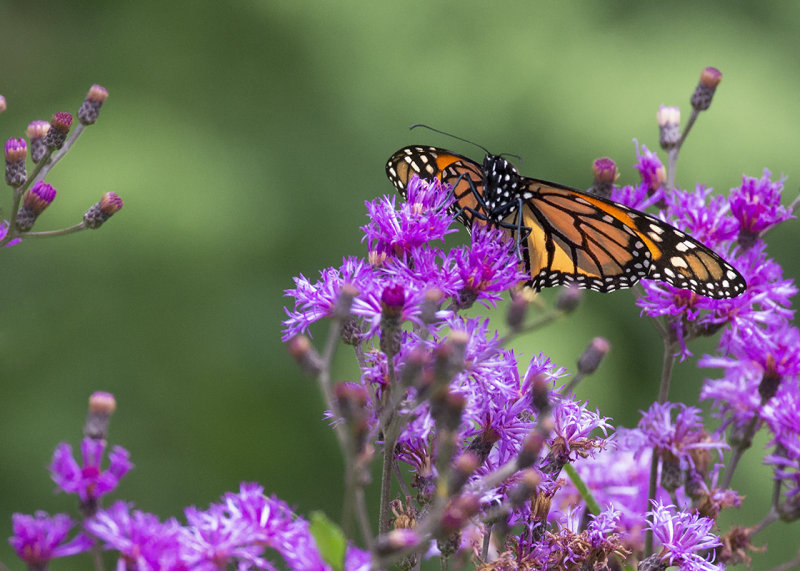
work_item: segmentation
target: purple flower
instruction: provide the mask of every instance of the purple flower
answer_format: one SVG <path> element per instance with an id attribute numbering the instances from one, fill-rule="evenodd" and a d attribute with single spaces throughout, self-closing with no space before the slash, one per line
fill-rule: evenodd
<path id="1" fill-rule="evenodd" d="M 229 493 L 225 495 L 225 505 L 231 516 L 231 520 L 245 522 L 254 530 L 258 532 L 258 544 L 276 550 L 291 569 L 302 570 L 323 570 L 327 568 L 322 560 L 314 539 L 309 530 L 309 523 L 304 519 L 295 515 L 288 505 L 277 498 L 264 496 L 263 488 L 253 483 L 242 483 L 238 494 Z"/>
<path id="2" fill-rule="evenodd" d="M 488 307 L 501 298 L 500 294 L 528 278 L 527 273 L 521 271 L 514 242 L 506 230 L 476 223 L 472 230 L 472 245 L 468 248 L 463 248 L 455 253 L 455 262 L 461 282 L 457 303 L 461 307 L 470 307 L 476 299 L 482 299 L 484 304 Z"/>
<path id="3" fill-rule="evenodd" d="M 701 449 L 722 449 L 728 446 L 723 442 L 710 440 L 704 430 L 700 410 L 682 403 L 653 403 L 648 411 L 643 413 L 636 430 L 641 438 L 642 447 L 656 449 L 662 456 L 667 454 L 678 461 L 682 470 L 695 469 L 694 461 L 690 452 Z M 677 410 L 675 414 L 673 419 L 673 412 Z"/>
<path id="4" fill-rule="evenodd" d="M 661 562 L 669 566 L 677 566 L 686 571 L 716 571 L 724 569 L 724 566 L 713 564 L 712 560 L 704 558 L 701 553 L 721 545 L 719 538 L 710 532 L 716 522 L 711 519 L 679 511 L 672 505 L 665 506 L 661 502 L 652 501 L 653 508 L 649 513 L 652 521 L 649 526 L 655 538 L 660 542 L 661 548 L 657 555 Z"/>
<path id="5" fill-rule="evenodd" d="M 686 232 L 705 245 L 715 250 L 722 244 L 736 237 L 738 228 L 736 220 L 730 215 L 728 201 L 723 195 L 711 196 L 712 189 L 698 184 L 694 192 L 674 189 L 665 195 L 667 211 L 672 218 L 672 224 Z"/>
<path id="6" fill-rule="evenodd" d="M 731 189 L 730 202 L 731 211 L 739 224 L 739 241 L 746 248 L 750 247 L 757 238 L 765 231 L 771 227 L 790 218 L 794 217 L 789 209 L 780 204 L 785 176 L 775 182 L 771 182 L 771 172 L 764 168 L 763 175 L 759 180 L 753 177 L 743 176 L 742 186 Z"/>
<path id="7" fill-rule="evenodd" d="M 774 446 L 775 450 L 764 459 L 765 464 L 775 466 L 775 479 L 782 480 L 787 500 L 800 506 L 800 389 L 796 382 L 785 383 L 785 388 L 781 391 L 763 407 L 762 415 L 773 436 L 768 446 Z"/>
<path id="8" fill-rule="evenodd" d="M 72 455 L 72 446 L 66 443 L 59 444 L 54 452 L 50 468 L 52 480 L 63 490 L 68 493 L 77 493 L 84 505 L 88 504 L 115 489 L 122 478 L 133 466 L 129 459 L 129 452 L 120 446 L 114 446 L 109 455 L 110 463 L 108 469 L 102 470 L 101 464 L 106 446 L 105 440 L 95 440 L 87 437 L 82 441 L 81 448 L 83 464 L 79 465 Z"/>
<path id="9" fill-rule="evenodd" d="M 185 511 L 188 527 L 183 529 L 181 539 L 184 561 L 189 568 L 213 571 L 235 564 L 240 568 L 276 569 L 260 556 L 263 551 L 261 544 L 265 534 L 249 521 L 231 513 L 224 505 L 212 504 L 205 512 L 189 506 Z"/>
<path id="10" fill-rule="evenodd" d="M 637 163 L 632 167 L 639 172 L 643 182 L 650 192 L 653 192 L 660 188 L 666 180 L 666 170 L 656 154 L 648 150 L 645 145 L 641 145 L 642 152 L 640 154 L 640 147 L 635 139 L 636 149 Z"/>
<path id="11" fill-rule="evenodd" d="M 442 240 L 446 234 L 457 231 L 450 228 L 454 216 L 448 212 L 453 202 L 452 194 L 443 188 L 439 180 L 425 181 L 414 175 L 407 185 L 406 200 L 402 202 L 398 210 L 395 205 L 395 197 L 386 197 L 366 202 L 368 216 L 371 220 L 366 226 L 362 227 L 371 255 L 381 258 L 399 256 L 434 240 Z"/>
<path id="12" fill-rule="evenodd" d="M 66 541 L 68 532 L 75 524 L 71 518 L 64 514 L 57 514 L 51 517 L 45 512 L 38 510 L 34 516 L 17 513 L 12 515 L 13 535 L 9 538 L 9 542 L 21 559 L 32 569 L 44 569 L 52 559 L 74 555 L 90 549 L 93 545 L 93 541 L 86 535 L 80 533 L 70 540 Z"/>
<path id="13" fill-rule="evenodd" d="M 157 516 L 137 510 L 132 511 L 128 503 L 119 500 L 107 509 L 99 510 L 96 515 L 86 521 L 86 530 L 104 542 L 104 549 L 118 551 L 120 555 L 118 568 L 127 569 L 189 569 L 188 565 L 184 562 L 181 537 L 182 529 L 176 520 L 172 519 L 162 523 Z"/>
<path id="14" fill-rule="evenodd" d="M 582 457 L 592 456 L 606 445 L 606 440 L 592 436 L 595 431 L 601 431 L 604 438 L 613 427 L 610 423 L 609 418 L 600 416 L 599 411 L 592 412 L 587 408 L 587 404 L 575 401 L 573 395 L 569 395 L 556 402 L 553 408 L 554 436 L 548 443 L 550 447 L 552 456 L 561 464 Z"/>
<path id="15" fill-rule="evenodd" d="M 648 492 L 651 458 L 650 452 L 646 450 L 636 454 L 631 450 L 624 447 L 624 439 L 617 438 L 611 441 L 609 446 L 591 458 L 577 460 L 574 464 L 577 471 L 600 505 L 606 505 L 618 513 L 617 524 L 623 533 L 625 545 L 632 550 L 642 549 L 644 544 L 644 532 L 643 523 L 648 504 Z M 552 506 L 577 505 L 582 501 L 571 481 L 560 490 L 553 500 Z M 618 429 L 615 435 L 619 437 L 629 431 Z M 556 518 L 560 508 L 556 507 L 550 510 Z M 667 497 L 663 490 L 659 489 L 660 495 Z"/>
<path id="16" fill-rule="evenodd" d="M 621 187 L 614 187 L 611 194 L 610 199 L 637 210 L 645 210 L 651 206 L 661 204 L 665 195 L 663 187 L 651 192 L 649 187 L 644 181 L 636 185 L 628 185 Z"/>
<path id="17" fill-rule="evenodd" d="M 295 311 L 285 310 L 289 318 L 283 322 L 285 328 L 281 339 L 285 341 L 301 333 L 307 333 L 310 325 L 315 322 L 326 317 L 330 317 L 340 294 L 342 285 L 350 284 L 360 291 L 370 288 L 374 278 L 373 269 L 363 261 L 352 257 L 344 258 L 341 268 L 328 268 L 320 272 L 321 277 L 316 283 L 312 283 L 302 275 L 294 279 L 296 288 L 286 290 L 285 295 L 295 298 Z"/>

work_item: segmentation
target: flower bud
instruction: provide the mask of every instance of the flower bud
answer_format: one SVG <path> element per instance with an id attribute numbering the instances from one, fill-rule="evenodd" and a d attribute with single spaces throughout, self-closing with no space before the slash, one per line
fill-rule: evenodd
<path id="1" fill-rule="evenodd" d="M 5 145 L 5 170 L 6 182 L 11 186 L 21 186 L 27 179 L 26 165 L 25 162 L 27 155 L 27 146 L 23 138 L 9 138 Z"/>
<path id="2" fill-rule="evenodd" d="M 573 283 L 561 289 L 561 291 L 556 300 L 556 308 L 561 311 L 568 313 L 572 312 L 578 306 L 584 295 L 584 291 L 580 289 L 577 285 Z"/>
<path id="3" fill-rule="evenodd" d="M 31 148 L 31 157 L 34 163 L 39 163 L 47 152 L 47 148 L 44 143 L 44 139 L 50 129 L 50 123 L 42 120 L 30 122 L 26 130 Z"/>
<path id="4" fill-rule="evenodd" d="M 519 331 L 524 321 L 530 301 L 525 296 L 521 295 L 516 295 L 512 293 L 512 298 L 506 318 L 506 321 L 510 329 L 515 332 Z"/>
<path id="5" fill-rule="evenodd" d="M 517 484 L 509 493 L 509 499 L 513 506 L 517 507 L 530 500 L 535 493 L 539 484 L 542 479 L 541 475 L 534 468 L 530 468 L 522 471 L 520 480 Z"/>
<path id="6" fill-rule="evenodd" d="M 0 95 L 0 113 L 4 112 L 7 108 L 7 103 L 5 97 L 2 95 Z"/>
<path id="7" fill-rule="evenodd" d="M 91 207 L 84 215 L 84 222 L 89 229 L 97 229 L 113 215 L 123 207 L 123 200 L 116 194 L 112 192 L 108 192 L 103 195 L 100 201 Z"/>
<path id="8" fill-rule="evenodd" d="M 488 427 L 480 433 L 476 435 L 470 443 L 468 450 L 476 455 L 479 461 L 483 463 L 488 457 L 494 444 L 500 439 L 500 435 L 494 428 Z"/>
<path id="9" fill-rule="evenodd" d="M 441 529 L 444 533 L 449 534 L 461 529 L 468 523 L 470 518 L 477 514 L 480 509 L 480 500 L 478 496 L 470 494 L 457 497 L 452 500 L 445 509 L 441 521 Z"/>
<path id="10" fill-rule="evenodd" d="M 391 356 L 395 355 L 399 352 L 401 344 L 401 331 L 400 324 L 405 302 L 405 291 L 402 285 L 396 284 L 388 286 L 382 291 L 381 298 L 381 303 L 380 348 L 387 356 Z"/>
<path id="11" fill-rule="evenodd" d="M 378 555 L 385 556 L 390 555 L 396 552 L 403 551 L 417 545 L 420 541 L 416 532 L 411 529 L 405 529 L 401 528 L 390 531 L 381 535 L 376 539 L 375 550 Z"/>
<path id="12" fill-rule="evenodd" d="M 100 108 L 108 96 L 108 91 L 102 86 L 96 84 L 91 87 L 78 112 L 78 118 L 81 123 L 85 125 L 89 125 L 95 123 L 99 114 Z"/>
<path id="13" fill-rule="evenodd" d="M 701 74 L 700 80 L 691 97 L 691 105 L 697 111 L 703 111 L 709 108 L 716 89 L 722 78 L 721 72 L 717 69 L 713 67 L 706 67 Z"/>
<path id="14" fill-rule="evenodd" d="M 321 357 L 311 344 L 310 340 L 305 335 L 296 335 L 287 342 L 287 348 L 290 354 L 307 374 L 316 375 L 323 369 L 323 362 Z"/>
<path id="15" fill-rule="evenodd" d="M 595 160 L 592 165 L 592 169 L 594 181 L 590 193 L 605 198 L 610 198 L 614 183 L 617 179 L 620 176 L 615 163 L 611 158 L 604 157 Z"/>
<path id="16" fill-rule="evenodd" d="M 47 148 L 53 150 L 59 149 L 63 146 L 72 124 L 73 118 L 71 114 L 66 112 L 56 112 L 50 123 L 50 128 L 44 138 L 44 143 Z"/>
<path id="17" fill-rule="evenodd" d="M 546 375 L 539 373 L 533 379 L 531 385 L 531 403 L 534 409 L 541 415 L 548 414 L 551 408 L 550 397 L 550 390 Z"/>
<path id="18" fill-rule="evenodd" d="M 466 397 L 460 394 L 451 392 L 445 390 L 431 398 L 430 414 L 433 418 L 438 430 L 456 431 L 460 425 L 463 411 L 467 404 Z"/>
<path id="19" fill-rule="evenodd" d="M 765 403 L 775 395 L 782 379 L 782 375 L 776 370 L 776 361 L 772 354 L 766 355 L 766 361 L 761 381 L 758 388 L 759 395 L 761 396 L 762 404 Z"/>
<path id="20" fill-rule="evenodd" d="M 579 358 L 577 365 L 578 370 L 581 374 L 586 375 L 591 374 L 596 371 L 605 355 L 610 351 L 610 342 L 602 337 L 595 337 L 591 342 L 584 352 Z"/>
<path id="21" fill-rule="evenodd" d="M 517 460 L 517 464 L 520 469 L 529 467 L 537 461 L 545 442 L 544 436 L 537 430 L 533 430 L 526 436 Z"/>
<path id="22" fill-rule="evenodd" d="M 657 121 L 659 126 L 660 140 L 660 144 L 662 148 L 668 151 L 676 148 L 681 139 L 680 124 L 680 111 L 678 107 L 661 105 L 657 115 Z"/>
<path id="23" fill-rule="evenodd" d="M 442 386 L 449 384 L 458 372 L 464 368 L 464 363 L 466 347 L 469 340 L 469 335 L 465 332 L 461 330 L 453 330 L 445 341 L 436 347 L 434 351 L 434 374 L 437 385 Z"/>
<path id="24" fill-rule="evenodd" d="M 460 491 L 467 482 L 469 478 L 480 465 L 481 461 L 477 455 L 469 451 L 461 454 L 454 461 L 449 477 L 449 482 L 448 489 L 449 495 L 454 495 L 460 492 Z"/>
<path id="25" fill-rule="evenodd" d="M 106 439 L 108 435 L 108 428 L 111 415 L 115 412 L 116 406 L 116 401 L 113 394 L 103 391 L 97 391 L 90 396 L 89 403 L 89 409 L 84 429 L 84 436 L 97 440 Z"/>
<path id="26" fill-rule="evenodd" d="M 439 318 L 435 315 L 441 307 L 444 296 L 443 292 L 439 289 L 434 287 L 425 291 L 420 313 L 420 320 L 426 324 L 432 324 L 438 322 Z"/>
<path id="27" fill-rule="evenodd" d="M 38 217 L 52 202 L 56 195 L 56 190 L 51 185 L 47 184 L 42 181 L 38 181 L 26 194 L 22 205 L 17 213 L 16 222 L 17 229 L 22 232 L 30 231 Z"/>

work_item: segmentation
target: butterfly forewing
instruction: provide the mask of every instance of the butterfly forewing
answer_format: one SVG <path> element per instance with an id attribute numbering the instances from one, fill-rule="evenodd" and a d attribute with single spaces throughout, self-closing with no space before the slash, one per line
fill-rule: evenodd
<path id="1" fill-rule="evenodd" d="M 405 199 L 407 185 L 414 173 L 421 178 L 429 180 L 437 178 L 444 184 L 451 186 L 455 201 L 454 211 L 458 213 L 458 219 L 469 228 L 476 216 L 485 220 L 479 200 L 483 190 L 483 174 L 481 165 L 466 157 L 436 147 L 410 146 L 399 150 L 390 158 L 386 166 L 387 176 Z"/>
<path id="2" fill-rule="evenodd" d="M 735 297 L 746 290 L 745 280 L 732 266 L 707 247 L 663 221 L 620 204 L 555 183 L 520 176 L 512 165 L 501 157 L 487 154 L 483 166 L 466 157 L 436 147 L 410 146 L 399 150 L 390 159 L 386 167 L 388 177 L 405 198 L 408 183 L 414 174 L 428 180 L 438 178 L 442 183 L 452 186 L 458 219 L 469 228 L 476 220 L 490 223 L 508 230 L 518 243 L 521 262 L 531 279 L 526 284 L 534 289 L 574 283 L 580 287 L 605 292 L 631 287 L 641 279 L 658 279 L 712 298 Z"/>

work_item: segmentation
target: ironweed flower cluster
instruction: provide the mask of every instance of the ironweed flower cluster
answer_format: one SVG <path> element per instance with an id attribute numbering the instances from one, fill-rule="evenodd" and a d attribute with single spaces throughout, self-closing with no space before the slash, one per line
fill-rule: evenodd
<path id="1" fill-rule="evenodd" d="M 690 122 L 681 130 L 679 108 L 662 106 L 657 117 L 666 163 L 644 145 L 636 145 L 637 184 L 617 187 L 618 169 L 610 158 L 597 159 L 592 191 L 639 210 L 656 209 L 658 216 L 721 254 L 744 275 L 748 291 L 733 299 L 711 299 L 659 282 L 643 280 L 634 292 L 643 316 L 653 320 L 664 341 L 664 365 L 658 395 L 635 429 L 618 428 L 572 392 L 580 378 L 594 371 L 609 347 L 604 339 L 594 341 L 581 358 L 572 382 L 561 381 L 568 373 L 543 354 L 529 356 L 520 368 L 519 356 L 505 346 L 514 335 L 565 316 L 576 302 L 575 291 L 567 287 L 552 310 L 526 324 L 528 303 L 517 286 L 522 279 L 517 249 L 507 231 L 474 223 L 468 244 L 446 249 L 443 241 L 454 220 L 451 188 L 411 177 L 405 204 L 389 196 L 367 203 L 368 224 L 363 228 L 368 254 L 321 271 L 318 280 L 296 277 L 282 335 L 292 355 L 317 378 L 346 461 L 343 528 L 357 528 L 363 545 L 372 553 L 372 567 L 416 568 L 423 557 L 439 557 L 452 566 L 470 561 L 486 569 L 604 569 L 636 564 L 642 569 L 724 569 L 726 565 L 749 560 L 752 538 L 775 519 L 790 521 L 800 518 L 800 404 L 798 338 L 790 305 L 797 288 L 768 255 L 764 236 L 772 227 L 793 218 L 793 208 L 780 205 L 784 179 L 774 180 L 766 169 L 760 178 L 747 177 L 725 197 L 700 184 L 687 191 L 675 185 L 678 154 L 698 115 L 708 109 L 721 77 L 717 69 L 707 68 L 694 92 Z M 760 428 L 772 434 L 764 462 L 774 468 L 774 502 L 759 525 L 722 530 L 716 523 L 721 510 L 742 504 L 742 496 L 729 486 L 738 461 Z M 724 378 L 707 380 L 699 397 L 712 401 L 711 423 L 697 407 L 667 400 L 674 363 L 691 355 L 691 342 L 699 336 L 718 336 L 717 351 L 700 359 L 701 366 L 723 369 Z M 361 370 L 360 378 L 334 384 L 330 367 L 338 343 L 352 346 Z M 381 492 L 377 534 L 365 509 L 365 488 L 375 456 L 381 457 Z M 504 290 L 511 290 L 506 337 L 496 333 L 488 319 L 463 312 L 476 305 L 493 311 Z M 329 333 L 319 351 L 309 340 L 319 321 L 328 321 Z"/>
<path id="2" fill-rule="evenodd" d="M 77 524 L 65 515 L 15 515 L 12 545 L 31 568 L 44 569 L 52 559 L 89 550 L 115 552 L 119 569 L 275 569 L 274 558 L 290 569 L 338 570 L 417 569 L 424 558 L 440 558 L 444 569 L 474 565 L 484 570 L 682 569 L 712 571 L 750 559 L 758 533 L 777 520 L 793 523 L 800 515 L 800 336 L 792 321 L 791 299 L 798 290 L 767 253 L 765 233 L 793 217 L 794 206 L 781 206 L 782 179 L 748 177 L 725 198 L 700 185 L 689 191 L 675 186 L 677 157 L 698 115 L 709 108 L 722 74 L 708 67 L 691 97 L 692 115 L 682 130 L 678 107 L 662 107 L 657 116 L 666 163 L 642 144 L 635 147 L 639 184 L 617 187 L 618 170 L 611 158 L 598 159 L 593 166 L 593 191 L 640 210 L 648 208 L 727 258 L 746 278 L 748 290 L 736 298 L 714 300 L 647 279 L 634 291 L 643 315 L 655 323 L 665 347 L 659 394 L 634 428 L 619 427 L 574 393 L 579 380 L 595 371 L 611 347 L 605 339 L 595 338 L 580 357 L 573 376 L 542 353 L 523 357 L 507 347 L 515 336 L 567 317 L 581 299 L 575 288 L 565 287 L 552 308 L 532 301 L 518 285 L 527 278 L 519 263 L 519 248 L 507 230 L 476 222 L 466 244 L 446 248 L 445 237 L 456 230 L 451 188 L 411 177 L 404 202 L 388 196 L 365 203 L 369 222 L 362 227 L 366 253 L 321 271 L 318 279 L 295 277 L 282 335 L 291 355 L 318 383 L 346 465 L 342 525 L 323 523 L 325 538 L 279 499 L 266 497 L 260 485 L 246 483 L 205 510 L 186 508 L 186 525 L 137 510 L 122 500 L 104 509 L 103 500 L 132 467 L 126 450 L 112 447 L 107 468 L 101 468 L 113 396 L 101 393 L 92 396 L 79 463 L 66 443 L 57 447 L 50 470 L 60 489 L 77 495 L 82 521 L 71 539 L 68 531 Z M 720 529 L 719 513 L 746 500 L 729 485 L 739 461 L 760 429 L 770 434 L 764 461 L 773 471 L 773 501 L 760 523 Z M 699 397 L 710 402 L 712 423 L 697 406 L 667 400 L 675 361 L 686 358 L 696 337 L 718 335 L 716 353 L 701 357 L 700 366 L 722 370 L 721 377 L 706 380 Z M 332 361 L 338 345 L 351 346 L 361 374 L 347 381 L 333 382 Z M 376 462 L 381 465 L 378 514 L 368 513 L 366 491 Z M 512 291 L 502 337 L 483 312 L 495 313 L 506 290 Z M 326 323 L 329 332 L 318 350 L 310 336 Z M 30 200 L 34 210 L 47 191 Z"/>
<path id="3" fill-rule="evenodd" d="M 7 139 L 4 149 L 5 161 L 5 182 L 11 189 L 11 212 L 14 219 L 10 221 L 0 218 L 0 246 L 13 246 L 26 238 L 59 236 L 87 229 L 97 229 L 124 205 L 121 198 L 113 192 L 106 192 L 97 203 L 90 207 L 84 215 L 82 221 L 71 227 L 46 231 L 32 231 L 37 219 L 54 200 L 58 191 L 45 181 L 46 176 L 73 146 L 86 127 L 95 123 L 101 108 L 108 96 L 107 90 L 99 85 L 92 85 L 77 113 L 78 122 L 73 130 L 73 115 L 66 112 L 56 112 L 50 121 L 37 120 L 30 123 L 26 131 L 27 139 L 14 137 Z M 0 113 L 6 110 L 7 102 L 1 95 Z M 27 162 L 29 150 L 32 165 L 29 172 Z"/>

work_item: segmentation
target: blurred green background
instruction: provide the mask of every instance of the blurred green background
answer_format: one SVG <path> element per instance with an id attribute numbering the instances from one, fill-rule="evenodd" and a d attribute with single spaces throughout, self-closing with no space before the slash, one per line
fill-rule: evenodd
<path id="1" fill-rule="evenodd" d="M 407 126 L 421 121 L 477 142 L 495 151 L 522 155 L 522 173 L 586 188 L 593 158 L 610 155 L 621 168 L 623 184 L 635 182 L 633 138 L 657 150 L 656 112 L 660 103 L 678 105 L 688 118 L 690 95 L 704 66 L 715 65 L 725 75 L 710 111 L 701 116 L 679 159 L 678 183 L 689 188 L 699 181 L 724 192 L 765 168 L 788 176 L 785 204 L 794 198 L 800 176 L 798 41 L 800 5 L 794 3 L 710 2 L 503 2 L 269 2 L 34 2 L 0 1 L 1 90 L 10 108 L 0 116 L 1 137 L 21 136 L 28 122 L 62 110 L 75 112 L 92 82 L 111 92 L 99 118 L 47 180 L 58 188 L 58 199 L 38 222 L 37 231 L 71 225 L 108 189 L 122 195 L 126 207 L 99 231 L 25 243 L 3 252 L 4 299 L 0 332 L 0 559 L 13 570 L 22 568 L 6 542 L 12 512 L 74 511 L 73 498 L 54 493 L 46 467 L 58 441 L 79 443 L 88 394 L 102 388 L 119 399 L 110 441 L 127 447 L 136 466 L 115 495 L 161 516 L 180 515 L 187 504 L 203 507 L 243 481 L 257 481 L 305 514 L 318 508 L 339 517 L 342 468 L 315 384 L 300 373 L 279 342 L 285 290 L 299 273 L 309 276 L 349 255 L 364 255 L 359 226 L 365 223 L 364 201 L 394 190 L 384 177 L 384 161 L 399 147 L 413 143 L 433 144 L 476 155 L 468 145 Z M 619 423 L 631 426 L 656 395 L 661 346 L 653 328 L 640 318 L 629 291 L 606 295 L 590 293 L 570 319 L 513 343 L 523 361 L 541 350 L 569 369 L 594 335 L 609 337 L 614 347 L 600 371 L 581 386 L 579 395 Z M 734 482 L 747 496 L 746 506 L 726 519 L 752 526 L 767 512 L 770 490 L 757 447 Z M 790 559 L 796 551 L 797 527 L 777 523 L 755 541 L 770 546 L 769 554 L 755 556 L 755 569 Z M 793 222 L 771 234 L 772 252 L 792 278 L 800 271 L 796 247 L 800 232 Z M 677 366 L 672 397 L 695 403 L 703 375 L 692 360 Z M 335 377 L 354 378 L 353 360 L 342 351 Z M 86 568 L 88 560 L 60 562 L 57 569 Z M 693 346 L 696 355 L 713 349 L 713 341 Z"/>

